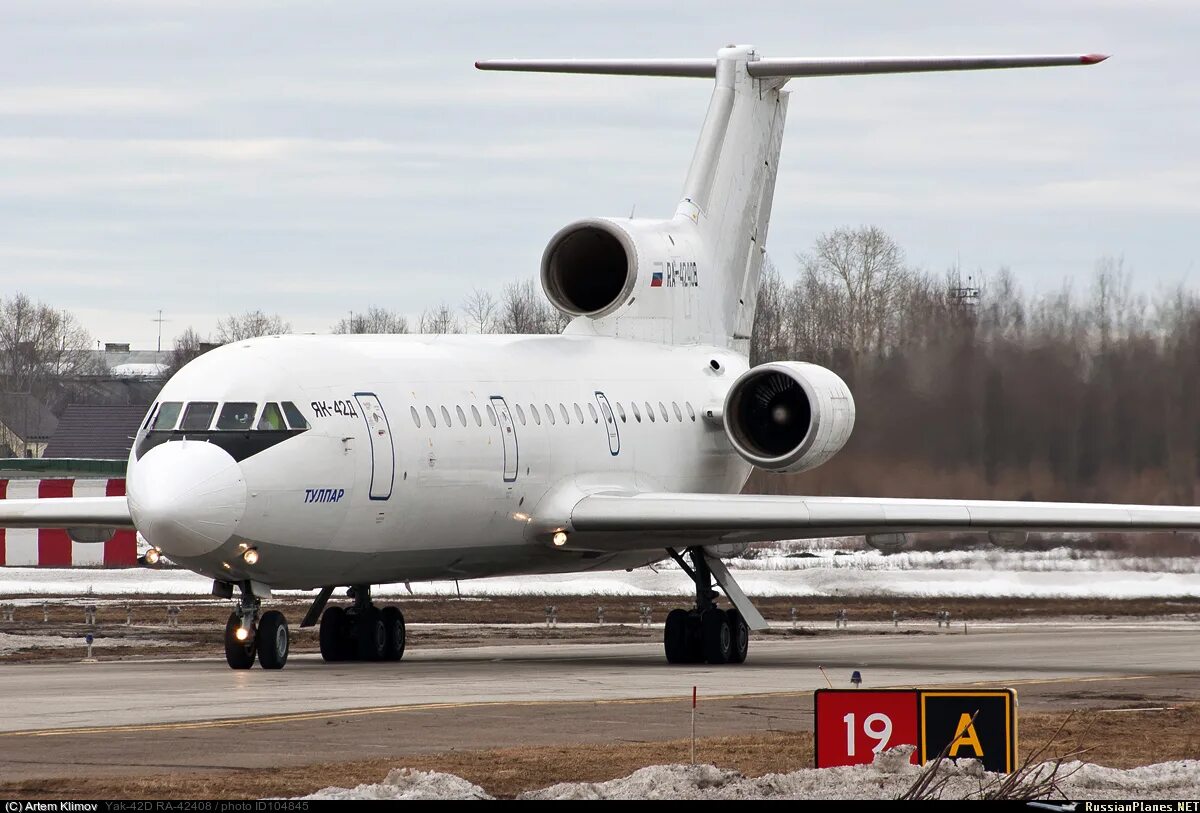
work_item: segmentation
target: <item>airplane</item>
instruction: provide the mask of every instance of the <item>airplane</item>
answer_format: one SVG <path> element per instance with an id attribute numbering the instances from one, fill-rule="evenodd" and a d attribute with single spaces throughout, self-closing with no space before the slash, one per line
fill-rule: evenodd
<path id="1" fill-rule="evenodd" d="M 629 569 L 672 558 L 695 584 L 695 604 L 673 610 L 665 619 L 663 647 L 668 663 L 740 664 L 747 659 L 750 632 L 768 626 L 724 563 L 754 542 L 850 535 L 894 536 L 913 532 L 990 530 L 1095 531 L 1200 530 L 1200 508 L 1174 506 L 749 495 L 740 493 L 752 469 L 801 473 L 829 461 L 848 442 L 855 420 L 854 396 L 836 372 L 801 360 L 748 365 L 750 337 L 792 78 L 1097 64 L 1104 55 L 771 59 L 744 45 L 721 48 L 714 59 L 588 60 L 497 60 L 475 63 L 478 69 L 706 78 L 715 84 L 679 203 L 667 219 L 587 218 L 570 223 L 552 236 L 541 258 L 540 279 L 549 301 L 571 319 L 561 335 L 279 335 L 229 343 L 191 361 L 166 383 L 136 436 L 127 466 L 127 496 L 0 502 L 0 527 L 136 528 L 159 555 L 213 580 L 213 595 L 235 600 L 224 632 L 229 667 L 280 669 L 288 660 L 290 632 L 283 614 L 262 607 L 276 589 L 319 589 L 300 627 L 318 626 L 323 660 L 400 660 L 405 652 L 405 619 L 398 606 L 376 607 L 371 586 L 398 582 Z M 328 604 L 335 588 L 348 587 L 349 606 Z"/>

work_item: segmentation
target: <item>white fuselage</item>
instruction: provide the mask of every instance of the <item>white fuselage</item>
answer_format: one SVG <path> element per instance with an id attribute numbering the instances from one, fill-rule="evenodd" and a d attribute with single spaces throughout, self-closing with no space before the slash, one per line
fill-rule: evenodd
<path id="1" fill-rule="evenodd" d="M 129 460 L 130 507 L 141 532 L 170 558 L 211 577 L 232 581 L 250 580 L 281 588 L 631 567 L 664 557 L 662 549 L 605 555 L 555 549 L 548 536 L 569 521 L 570 507 L 583 495 L 600 492 L 738 492 L 751 468 L 733 451 L 719 423 L 703 419 L 707 409 L 719 410 L 730 383 L 748 367 L 744 357 L 729 349 L 659 344 L 593 336 L 445 336 L 283 336 L 236 342 L 199 357 L 166 383 L 157 402 L 205 402 L 230 403 L 295 403 L 311 428 L 237 461 L 216 448 L 215 433 L 180 432 L 139 454 L 148 429 L 144 426 Z M 156 524 L 154 505 L 169 505 L 172 517 Z M 253 546 L 260 558 L 251 566 L 239 554 Z M 177 516 L 193 511 L 194 522 Z"/>

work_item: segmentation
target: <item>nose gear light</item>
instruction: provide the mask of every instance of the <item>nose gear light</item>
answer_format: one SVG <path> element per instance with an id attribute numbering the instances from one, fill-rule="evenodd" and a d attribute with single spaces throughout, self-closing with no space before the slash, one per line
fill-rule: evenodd
<path id="1" fill-rule="evenodd" d="M 241 555 L 246 564 L 251 565 L 255 565 L 259 560 L 259 552 L 254 548 L 249 548 Z"/>

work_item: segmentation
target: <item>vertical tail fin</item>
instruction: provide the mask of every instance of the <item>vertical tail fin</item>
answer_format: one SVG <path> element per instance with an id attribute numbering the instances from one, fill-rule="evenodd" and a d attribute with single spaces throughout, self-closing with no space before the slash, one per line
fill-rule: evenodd
<path id="1" fill-rule="evenodd" d="M 746 67 L 758 59 L 753 47 L 733 46 L 720 50 L 715 63 L 715 87 L 675 217 L 690 218 L 697 226 L 712 278 L 701 292 L 699 307 L 709 318 L 712 343 L 727 344 L 747 352 L 768 228 L 787 108 L 787 94 L 779 90 L 785 79 L 752 77 Z"/>
<path id="2" fill-rule="evenodd" d="M 660 221 L 591 218 L 568 225 L 553 237 L 542 259 L 542 282 L 551 301 L 565 313 L 577 317 L 568 329 L 680 344 L 705 343 L 748 350 L 787 108 L 783 85 L 792 77 L 968 70 L 1098 64 L 1107 57 L 1097 54 L 1079 55 L 762 59 L 750 45 L 721 48 L 715 59 L 594 60 L 494 60 L 475 63 L 479 69 L 713 78 L 715 87 L 674 219 Z"/>

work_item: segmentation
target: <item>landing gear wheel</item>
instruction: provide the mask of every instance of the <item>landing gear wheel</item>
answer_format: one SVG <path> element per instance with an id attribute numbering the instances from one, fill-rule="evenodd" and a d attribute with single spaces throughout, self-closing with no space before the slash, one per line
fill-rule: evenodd
<path id="1" fill-rule="evenodd" d="M 269 611 L 263 615 L 258 625 L 256 637 L 256 643 L 260 663 L 263 669 L 279 670 L 283 668 L 287 661 L 289 650 L 289 632 L 285 617 L 278 611 Z"/>
<path id="2" fill-rule="evenodd" d="M 226 657 L 229 667 L 235 669 L 249 669 L 253 666 L 256 654 L 256 639 L 255 630 L 251 628 L 245 640 L 239 640 L 236 635 L 242 624 L 242 618 L 235 612 L 230 615 L 225 628 L 224 640 Z"/>
<path id="3" fill-rule="evenodd" d="M 384 660 L 397 661 L 402 659 L 406 644 L 406 632 L 404 616 L 399 608 L 392 606 L 386 606 L 380 613 L 385 630 L 385 645 Z"/>
<path id="4" fill-rule="evenodd" d="M 345 630 L 347 623 L 345 610 L 338 606 L 332 606 L 325 609 L 321 617 L 319 632 L 320 649 L 322 657 L 325 662 L 335 662 L 348 660 L 350 655 Z"/>
<path id="5" fill-rule="evenodd" d="M 727 613 L 721 609 L 711 608 L 704 611 L 701 617 L 701 628 L 704 659 L 710 664 L 718 665 L 728 663 L 733 649 L 733 634 Z"/>
<path id="6" fill-rule="evenodd" d="M 745 662 L 748 653 L 749 639 L 749 627 L 738 609 L 732 609 L 726 612 L 732 634 L 732 646 L 728 661 L 732 664 L 740 664 Z"/>
<path id="7" fill-rule="evenodd" d="M 687 662 L 698 664 L 705 662 L 705 653 L 703 645 L 703 632 L 701 622 L 701 614 L 693 610 L 687 612 Z"/>
<path id="8" fill-rule="evenodd" d="M 383 620 L 381 612 L 373 607 L 368 607 L 357 614 L 354 620 L 354 636 L 358 660 L 367 661 L 376 661 L 383 660 L 387 649 L 387 633 Z"/>
<path id="9" fill-rule="evenodd" d="M 672 664 L 691 663 L 689 648 L 689 612 L 682 609 L 674 609 L 667 616 L 664 628 L 664 648 L 667 661 Z"/>

